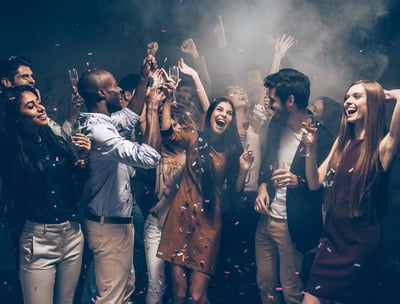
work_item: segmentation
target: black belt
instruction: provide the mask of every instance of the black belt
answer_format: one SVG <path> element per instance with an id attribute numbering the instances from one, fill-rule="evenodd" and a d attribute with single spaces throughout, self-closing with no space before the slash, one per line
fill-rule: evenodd
<path id="1" fill-rule="evenodd" d="M 85 218 L 89 220 L 101 223 L 110 224 L 129 224 L 133 223 L 132 217 L 126 217 L 106 216 L 100 216 L 85 212 Z"/>

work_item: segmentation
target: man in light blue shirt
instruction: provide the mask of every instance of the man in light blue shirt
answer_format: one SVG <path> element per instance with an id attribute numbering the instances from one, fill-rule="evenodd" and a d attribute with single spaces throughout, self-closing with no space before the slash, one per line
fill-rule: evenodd
<path id="1" fill-rule="evenodd" d="M 147 169 L 154 168 L 159 162 L 161 157 L 158 151 L 161 141 L 157 111 L 162 99 L 166 97 L 161 92 L 153 93 L 147 100 L 147 125 L 142 144 L 134 143 L 122 137 L 119 132 L 132 130 L 139 121 L 146 96 L 146 85 L 152 59 L 151 55 L 145 59 L 142 71 L 141 81 L 134 98 L 126 108 L 122 109 L 121 104 L 121 90 L 112 74 L 104 70 L 97 70 L 86 72 L 81 76 L 78 86 L 79 93 L 84 99 L 89 112 L 79 114 L 80 130 L 92 140 L 92 148 L 88 158 L 90 174 L 85 190 L 84 201 L 86 205 L 85 222 L 86 237 L 94 258 L 96 281 L 98 293 L 96 303 L 127 303 L 134 289 L 135 277 L 132 269 L 133 253 L 133 236 L 134 232 L 131 215 L 133 199 L 130 184 L 130 174 L 133 166 Z"/>

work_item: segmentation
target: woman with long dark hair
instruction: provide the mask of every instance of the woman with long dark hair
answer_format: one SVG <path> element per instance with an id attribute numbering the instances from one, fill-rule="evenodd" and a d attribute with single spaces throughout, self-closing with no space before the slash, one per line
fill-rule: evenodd
<path id="1" fill-rule="evenodd" d="M 325 187 L 325 201 L 327 212 L 324 232 L 309 278 L 303 303 L 310 304 L 325 303 L 324 299 L 347 304 L 362 304 L 377 303 L 379 255 L 382 243 L 380 220 L 384 214 L 387 197 L 388 175 L 400 149 L 400 90 L 384 91 L 380 84 L 374 81 L 361 80 L 350 85 L 345 94 L 343 106 L 344 111 L 338 137 L 325 161 L 317 169 L 315 150 L 315 127 L 305 126 L 303 140 L 307 147 L 306 170 L 308 184 L 311 189 L 317 189 L 321 186 Z M 389 132 L 386 132 L 385 110 L 384 106 L 385 98 L 396 99 L 396 104 L 391 121 Z"/>
<path id="2" fill-rule="evenodd" d="M 173 285 L 174 303 L 184 303 L 190 281 L 189 293 L 192 303 L 208 303 L 207 291 L 209 276 L 215 272 L 216 261 L 219 248 L 221 229 L 221 216 L 224 185 L 228 194 L 233 194 L 242 190 L 244 179 L 253 160 L 252 152 L 247 150 L 243 151 L 237 129 L 234 105 L 228 98 L 220 98 L 211 103 L 205 116 L 204 130 L 200 132 L 196 131 L 182 131 L 178 132 L 170 128 L 164 131 L 164 136 L 168 136 L 170 141 L 177 143 L 187 151 L 186 162 L 179 188 L 170 208 L 164 226 L 157 256 L 171 263 L 171 268 Z M 224 203 L 230 203 L 227 199 Z"/>
<path id="3" fill-rule="evenodd" d="M 90 149 L 90 140 L 82 134 L 72 135 L 72 144 L 53 134 L 49 126 L 45 108 L 41 103 L 40 97 L 35 89 L 27 86 L 18 86 L 4 91 L 1 96 L 4 107 L 4 115 L 2 123 L 2 156 L 0 160 L 1 177 L 14 203 L 17 216 L 24 222 L 20 238 L 19 274 L 25 303 L 49 304 L 56 303 L 72 303 L 81 268 L 83 244 L 83 236 L 78 219 L 77 202 L 85 177 L 86 156 Z"/>

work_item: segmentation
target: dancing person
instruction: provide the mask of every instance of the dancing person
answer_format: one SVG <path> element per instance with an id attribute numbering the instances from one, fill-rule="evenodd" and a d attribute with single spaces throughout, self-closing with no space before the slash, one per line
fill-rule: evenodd
<path id="1" fill-rule="evenodd" d="M 275 113 L 269 125 L 266 146 L 266 150 L 261 163 L 258 191 L 255 203 L 255 210 L 260 213 L 255 238 L 256 248 L 257 282 L 260 292 L 262 303 L 301 303 L 303 296 L 303 283 L 301 277 L 303 258 L 305 253 L 317 246 L 322 227 L 322 191 L 310 191 L 305 179 L 305 148 L 301 140 L 302 130 L 302 121 L 312 121 L 312 113 L 307 109 L 310 92 L 310 82 L 308 77 L 299 71 L 292 69 L 282 69 L 276 73 L 268 75 L 265 80 L 265 85 L 268 89 L 269 104 Z M 326 156 L 334 139 L 325 133 L 319 137 L 317 157 L 319 162 Z"/>
<path id="2" fill-rule="evenodd" d="M 315 158 L 316 140 L 319 136 L 315 127 L 306 124 L 302 139 L 306 146 L 306 176 L 310 189 L 318 189 L 324 185 L 327 211 L 324 231 L 310 275 L 303 304 L 325 303 L 325 300 L 334 301 L 346 304 L 361 304 L 377 303 L 379 257 L 382 241 L 380 219 L 384 215 L 388 189 L 388 175 L 400 149 L 400 90 L 384 91 L 380 84 L 374 81 L 360 80 L 350 85 L 345 94 L 343 105 L 344 113 L 342 117 L 338 137 L 325 161 L 318 168 Z M 385 108 L 385 97 L 396 100 L 388 134 L 386 132 Z"/>
<path id="3" fill-rule="evenodd" d="M 71 138 L 78 151 L 74 151 L 73 146 L 54 134 L 49 127 L 45 108 L 42 104 L 37 90 L 29 86 L 19 86 L 3 90 L 2 97 L 5 113 L 2 138 L 4 147 L 0 161 L 1 177 L 16 207 L 19 216 L 25 220 L 20 239 L 19 273 L 25 303 L 31 304 L 73 303 L 75 291 L 79 278 L 81 267 L 83 248 L 83 236 L 79 222 L 77 204 L 86 176 L 86 158 L 91 146 L 90 140 L 82 134 L 77 134 Z"/>
<path id="4" fill-rule="evenodd" d="M 179 188 L 179 184 L 186 159 L 186 154 L 185 149 L 175 142 L 164 137 L 162 143 L 161 157 L 161 162 L 157 168 L 155 190 L 157 201 L 151 208 L 145 224 L 146 257 L 148 272 L 148 290 L 145 303 L 150 304 L 162 303 L 162 298 L 164 294 L 166 286 L 165 262 L 156 255 L 160 241 L 163 226 L 170 206 L 175 195 Z M 209 101 L 207 95 L 197 72 L 189 66 L 181 59 L 178 65 L 182 74 L 186 75 L 192 79 L 198 91 L 201 113 L 192 113 L 190 109 L 185 105 L 181 103 L 174 103 L 173 106 L 167 106 L 162 110 L 161 125 L 161 129 L 167 129 L 171 126 L 177 132 L 197 132 L 199 127 L 194 117 L 203 117 L 209 106 Z"/>
<path id="5" fill-rule="evenodd" d="M 205 116 L 204 130 L 200 132 L 196 131 L 177 131 L 170 128 L 164 131 L 164 136 L 168 136 L 170 140 L 187 150 L 186 163 L 178 191 L 169 210 L 163 229 L 157 256 L 165 261 L 170 262 L 172 275 L 174 303 L 184 303 L 188 291 L 192 303 L 208 303 L 208 297 L 207 292 L 209 277 L 215 270 L 221 231 L 221 211 L 223 202 L 229 204 L 230 200 L 223 200 L 223 188 L 226 180 L 227 193 L 233 195 L 242 190 L 244 179 L 253 160 L 252 152 L 246 149 L 243 153 L 236 125 L 235 109 L 233 103 L 228 98 L 219 98 L 211 104 Z M 164 112 L 170 106 L 167 102 L 164 106 Z"/>
<path id="6" fill-rule="evenodd" d="M 141 80 L 130 103 L 123 110 L 120 102 L 122 97 L 114 77 L 110 72 L 103 70 L 86 71 L 79 79 L 78 88 L 79 94 L 83 97 L 89 112 L 79 114 L 81 131 L 92 140 L 92 148 L 89 154 L 90 175 L 86 187 L 84 200 L 87 206 L 85 213 L 85 231 L 89 246 L 93 253 L 97 291 L 96 303 L 127 303 L 134 289 L 135 279 L 133 268 L 133 238 L 134 232 L 131 215 L 133 199 L 130 185 L 131 171 L 132 166 L 144 168 L 154 168 L 160 162 L 160 155 L 157 151 L 161 142 L 157 111 L 165 95 L 161 90 L 151 90 L 148 96 L 146 97 L 146 87 L 153 58 L 149 55 L 143 62 L 141 74 Z M 148 123 L 142 144 L 134 143 L 120 136 L 118 130 L 132 130 L 139 121 L 139 117 L 146 99 L 147 97 L 147 115 Z"/>

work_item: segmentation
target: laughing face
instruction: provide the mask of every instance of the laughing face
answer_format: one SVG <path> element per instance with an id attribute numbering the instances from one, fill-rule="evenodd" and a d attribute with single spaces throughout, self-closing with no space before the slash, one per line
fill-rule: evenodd
<path id="1" fill-rule="evenodd" d="M 222 134 L 229 126 L 232 121 L 233 115 L 233 109 L 230 103 L 228 102 L 223 101 L 218 104 L 212 113 L 210 119 L 211 128 L 214 132 L 216 134 Z"/>
<path id="2" fill-rule="evenodd" d="M 345 114 L 349 123 L 359 123 L 363 124 L 366 116 L 367 106 L 367 99 L 366 92 L 364 87 L 362 83 L 356 84 L 350 87 L 345 96 L 344 101 L 344 105 Z"/>

